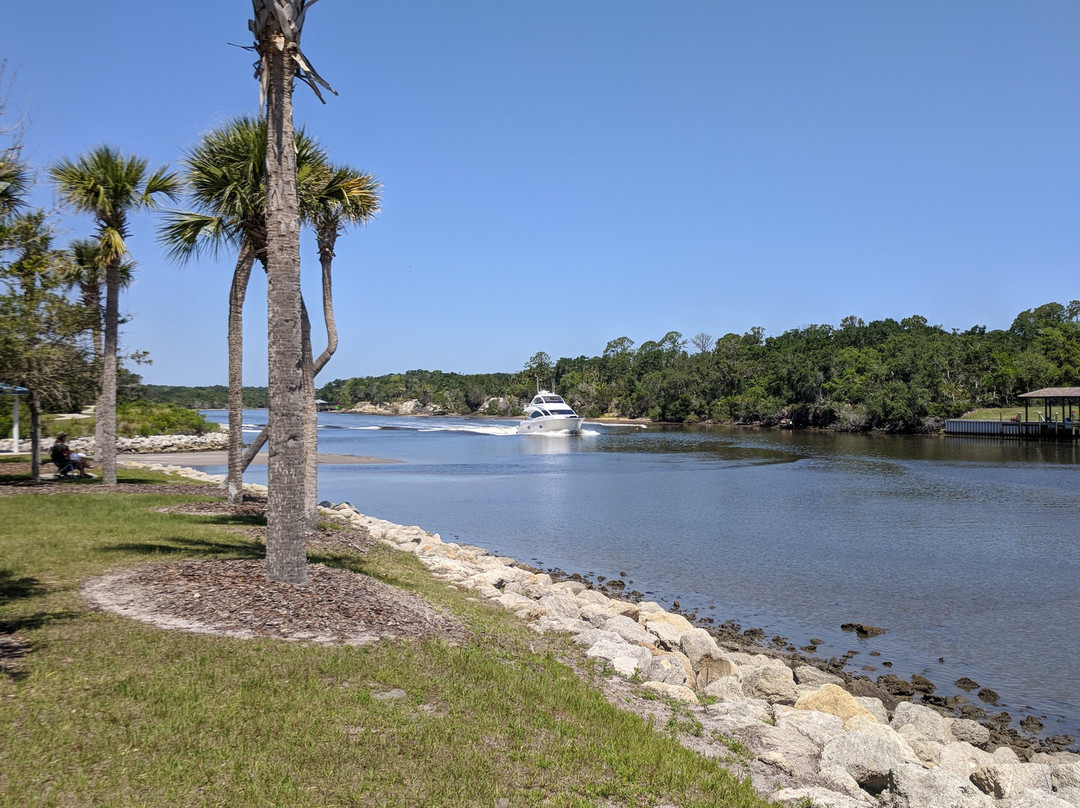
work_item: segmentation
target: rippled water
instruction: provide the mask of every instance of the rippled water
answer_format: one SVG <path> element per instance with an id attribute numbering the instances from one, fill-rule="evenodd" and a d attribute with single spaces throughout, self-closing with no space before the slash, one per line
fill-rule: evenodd
<path id="1" fill-rule="evenodd" d="M 319 450 L 404 460 L 401 464 L 320 467 L 320 499 L 352 502 L 363 513 L 441 533 L 442 538 L 476 544 L 538 566 L 625 580 L 647 597 L 720 622 L 730 620 L 782 636 L 797 646 L 822 638 L 819 656 L 830 657 L 857 650 L 847 669 L 869 675 L 923 673 L 947 696 L 961 692 L 952 684 L 963 675 L 1002 694 L 1001 704 L 987 709 L 1045 716 L 1046 734 L 1080 734 L 1080 449 L 1077 445 L 934 437 L 854 436 L 714 428 L 590 426 L 581 436 L 518 436 L 513 422 L 495 419 L 424 419 L 322 414 Z M 886 633 L 863 641 L 839 628 L 848 621 L 883 627 Z M 244 419 L 253 425 L 265 423 L 265 411 L 251 411 Z M 265 483 L 265 469 L 252 468 L 247 479 Z"/>

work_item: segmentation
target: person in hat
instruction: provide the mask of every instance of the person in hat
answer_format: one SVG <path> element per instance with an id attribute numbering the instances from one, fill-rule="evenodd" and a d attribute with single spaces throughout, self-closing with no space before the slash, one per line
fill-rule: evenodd
<path id="1" fill-rule="evenodd" d="M 57 436 L 49 455 L 60 470 L 68 466 L 77 470 L 79 477 L 87 477 L 86 469 L 90 468 L 86 458 L 85 454 L 71 451 L 66 442 L 68 434 L 62 431 Z"/>

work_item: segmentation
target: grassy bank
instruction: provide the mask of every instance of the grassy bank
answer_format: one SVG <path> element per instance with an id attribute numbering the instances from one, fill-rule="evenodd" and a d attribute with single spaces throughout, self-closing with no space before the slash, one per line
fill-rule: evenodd
<path id="1" fill-rule="evenodd" d="M 231 516 L 164 514 L 156 509 L 217 492 L 193 486 L 191 495 L 61 493 L 0 496 L 0 632 L 29 644 L 24 657 L 6 660 L 0 679 L 0 805 L 85 805 L 640 806 L 668 803 L 683 806 L 763 806 L 764 802 L 720 766 L 684 749 L 670 731 L 610 706 L 594 685 L 560 661 L 567 648 L 559 638 L 539 637 L 512 616 L 432 579 L 413 557 L 386 549 L 310 557 L 315 561 L 364 573 L 420 594 L 453 613 L 475 634 L 469 643 L 385 641 L 366 647 L 322 647 L 268 640 L 244 640 L 167 631 L 87 608 L 77 589 L 84 579 L 109 569 L 151 560 L 261 557 L 262 545 L 244 530 L 251 522 Z M 121 482 L 165 480 L 149 473 L 121 470 Z"/>

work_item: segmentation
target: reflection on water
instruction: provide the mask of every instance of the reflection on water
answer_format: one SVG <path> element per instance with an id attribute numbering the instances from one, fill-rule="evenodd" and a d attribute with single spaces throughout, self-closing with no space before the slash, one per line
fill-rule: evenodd
<path id="1" fill-rule="evenodd" d="M 405 460 L 403 464 L 320 468 L 320 498 L 354 503 L 363 513 L 411 524 L 541 566 L 633 581 L 629 588 L 719 622 L 730 620 L 788 638 L 796 647 L 821 637 L 820 655 L 830 657 L 856 651 L 847 669 L 869 675 L 924 673 L 945 696 L 960 693 L 952 684 L 963 675 L 1002 693 L 1002 706 L 1016 717 L 1027 707 L 1044 718 L 1048 734 L 1080 733 L 1080 540 L 1080 446 L 1065 444 L 909 436 L 871 436 L 707 427 L 624 429 L 590 425 L 578 436 L 519 436 L 509 420 L 386 418 L 323 413 L 320 450 Z M 864 641 L 839 629 L 847 621 L 885 627 L 886 633 Z M 246 415 L 251 424 L 265 423 L 265 412 Z M 248 479 L 265 482 L 265 468 L 253 470 Z"/>

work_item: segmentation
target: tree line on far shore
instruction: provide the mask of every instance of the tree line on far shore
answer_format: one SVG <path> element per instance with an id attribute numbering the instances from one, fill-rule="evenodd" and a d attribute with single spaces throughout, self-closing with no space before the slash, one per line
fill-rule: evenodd
<path id="1" fill-rule="evenodd" d="M 518 414 L 538 386 L 555 389 L 586 417 L 612 416 L 682 423 L 789 423 L 796 427 L 827 427 L 844 430 L 918 431 L 976 408 L 1014 406 L 1020 393 L 1047 387 L 1080 385 L 1080 300 L 1064 304 L 1052 302 L 1018 313 L 1009 329 L 988 330 L 985 326 L 948 330 L 920 316 L 866 322 L 852 315 L 837 325 L 808 325 L 769 337 L 758 326 L 743 334 L 729 333 L 717 339 L 702 332 L 687 340 L 677 331 L 638 345 L 625 336 L 609 342 L 600 356 L 553 359 L 539 351 L 516 373 L 466 374 L 420 370 L 380 376 L 337 379 L 318 389 L 319 397 L 344 410 L 362 401 L 381 404 L 412 400 L 455 414 Z"/>

